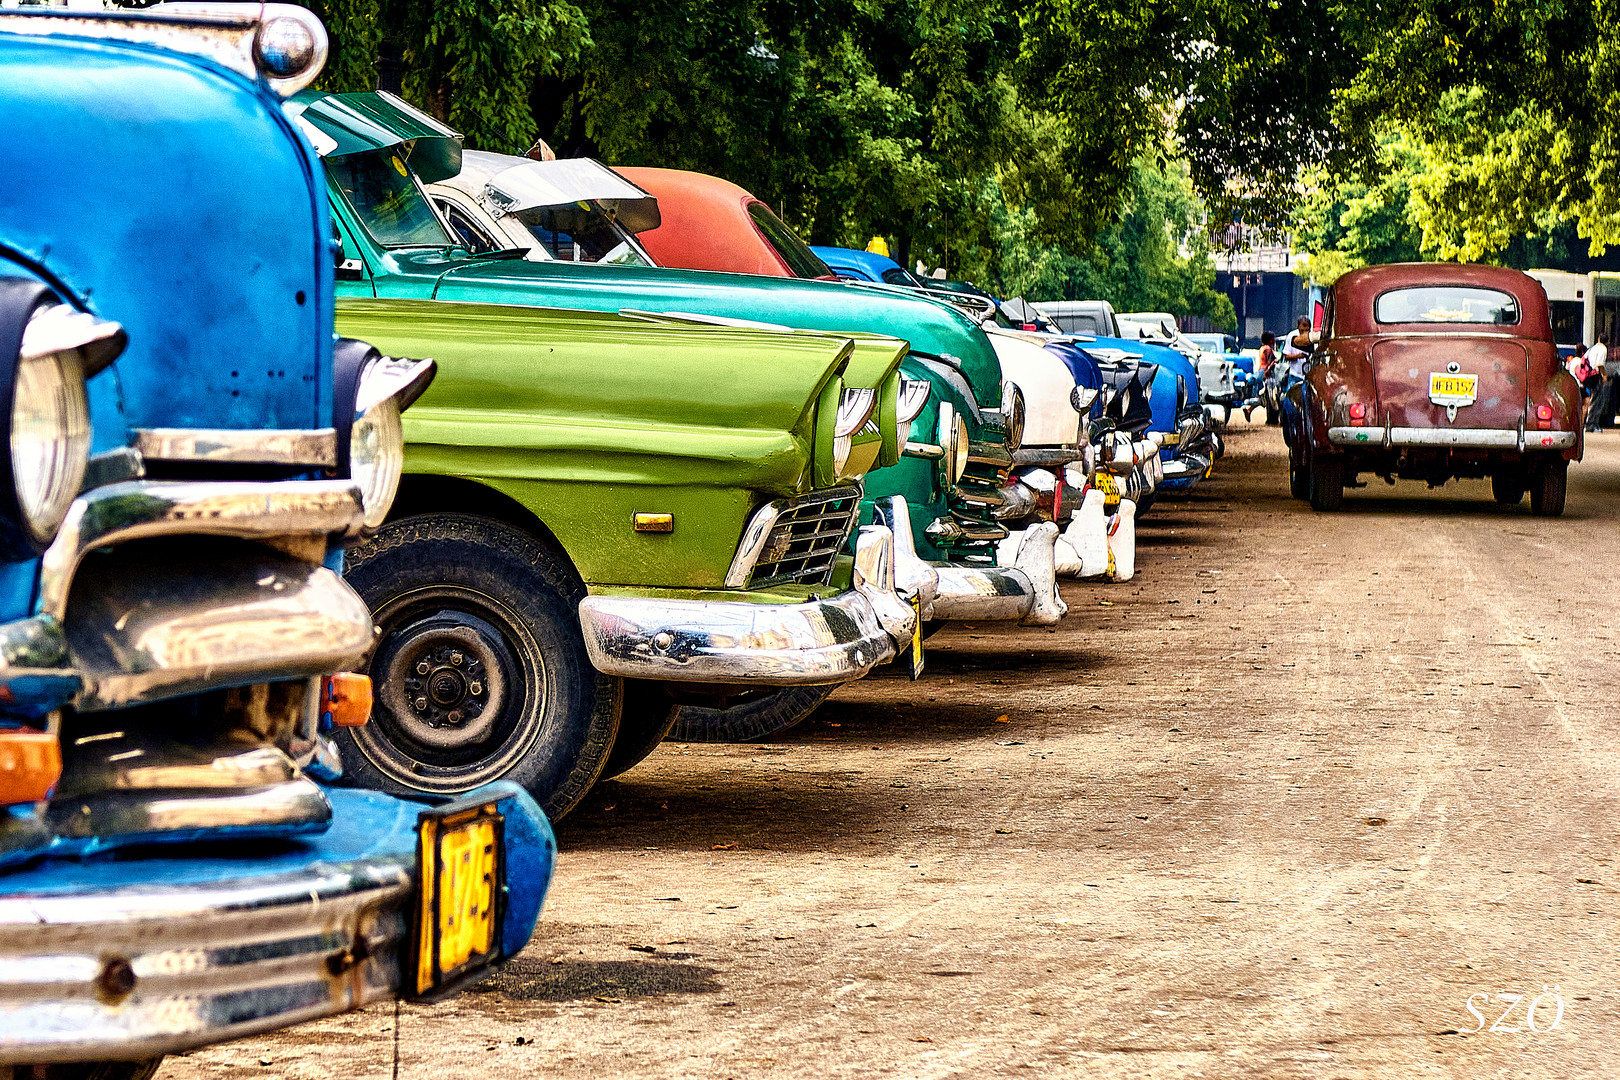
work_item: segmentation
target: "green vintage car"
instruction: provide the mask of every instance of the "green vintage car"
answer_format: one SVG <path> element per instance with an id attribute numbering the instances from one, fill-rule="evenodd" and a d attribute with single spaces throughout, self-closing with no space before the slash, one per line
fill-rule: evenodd
<path id="1" fill-rule="evenodd" d="M 643 434 L 729 397 L 734 374 L 704 363 L 704 344 L 670 345 L 662 363 L 642 366 L 613 336 L 633 324 L 690 334 L 695 324 L 763 323 L 804 328 L 781 340 L 823 341 L 829 332 L 857 358 L 880 352 L 889 338 L 854 331 L 882 331 L 911 340 L 902 367 L 920 378 L 889 393 L 856 363 L 845 370 L 846 390 L 872 388 L 883 443 L 865 492 L 854 489 L 860 516 L 894 536 L 893 577 L 925 619 L 1008 618 L 1051 623 L 1062 613 L 1051 568 L 1052 538 L 1038 530 L 1026 565 L 995 567 L 995 543 L 1007 534 L 995 514 L 1006 505 L 1006 422 L 988 402 L 1000 403 L 1000 368 L 981 330 L 944 304 L 831 283 L 760 279 L 656 269 L 525 261 L 526 250 L 498 250 L 475 256 L 454 242 L 424 196 L 413 167 L 439 177 L 455 172 L 460 139 L 396 98 L 368 94 L 305 97 L 300 121 L 326 162 L 341 262 L 339 324 L 345 334 L 365 333 L 383 349 L 435 357 L 442 367 L 435 393 L 414 411 L 399 512 L 410 518 L 474 513 L 558 543 L 580 583 L 578 612 L 587 655 L 600 677 L 630 679 L 610 772 L 645 753 L 671 726 L 681 738 L 763 736 L 805 715 L 843 678 L 806 677 L 792 688 L 760 691 L 758 679 L 702 675 L 649 647 L 626 649 L 599 625 L 598 612 L 682 600 L 735 604 L 770 603 L 735 561 L 768 535 L 760 526 L 778 493 L 749 479 L 723 476 L 713 466 L 735 458 L 722 442 L 705 446 L 705 433 L 726 427 L 700 418 L 683 444 L 697 467 L 691 476 L 649 478 L 637 467 Z M 623 524 L 592 509 L 611 484 L 670 484 L 676 478 L 692 495 L 686 544 L 625 543 Z M 508 417 L 509 406 L 538 394 L 557 395 L 556 417 L 592 432 L 539 460 Z M 589 359 L 554 378 L 532 361 L 586 317 L 545 308 L 593 309 L 613 321 L 599 324 Z M 457 383 L 456 366 L 482 371 L 496 354 L 514 357 L 499 376 L 470 381 L 453 418 L 433 427 L 435 411 Z M 385 633 L 378 664 L 405 630 L 387 617 L 386 596 L 368 593 L 369 551 L 385 549 L 381 541 L 356 558 L 350 574 L 376 602 Z M 633 389 L 639 411 L 634 425 L 615 420 L 616 403 Z M 575 489 L 529 482 L 552 472 L 579 478 Z M 411 776 L 394 775 L 394 783 L 424 785 L 422 762 L 413 759 Z M 761 379 L 778 370 L 773 358 L 755 360 Z M 802 581 L 795 588 L 825 595 L 825 583 Z M 747 410 L 731 410 L 726 422 L 741 424 Z M 547 645 L 517 641 L 514 653 Z"/>

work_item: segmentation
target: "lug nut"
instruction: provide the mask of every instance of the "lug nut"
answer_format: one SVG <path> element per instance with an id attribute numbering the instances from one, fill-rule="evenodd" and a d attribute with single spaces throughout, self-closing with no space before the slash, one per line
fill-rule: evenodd
<path id="1" fill-rule="evenodd" d="M 414 706 L 417 711 L 426 711 L 428 704 L 427 698 L 425 697 L 417 697 L 414 702 Z"/>
<path id="2" fill-rule="evenodd" d="M 449 711 L 447 719 L 450 723 L 460 723 L 464 718 L 462 711 L 458 709 Z"/>
<path id="3" fill-rule="evenodd" d="M 470 682 L 469 689 L 470 693 L 474 696 L 481 696 L 483 693 L 483 684 L 479 681 L 474 681 Z"/>
<path id="4" fill-rule="evenodd" d="M 418 662 L 416 666 L 416 670 L 419 675 L 427 675 L 431 669 L 430 663 L 425 659 Z"/>
<path id="5" fill-rule="evenodd" d="M 463 664 L 465 659 L 463 654 L 458 651 L 450 653 L 450 662 L 452 665 L 459 666 Z"/>

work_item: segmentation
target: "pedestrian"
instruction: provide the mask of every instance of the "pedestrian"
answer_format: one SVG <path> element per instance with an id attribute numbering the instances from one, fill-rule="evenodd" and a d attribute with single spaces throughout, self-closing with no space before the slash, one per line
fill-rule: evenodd
<path id="1" fill-rule="evenodd" d="M 1615 389 L 1614 380 L 1608 376 L 1608 334 L 1599 334 L 1597 342 L 1589 348 L 1584 357 L 1595 376 L 1596 388 L 1588 408 L 1586 431 L 1597 432 L 1613 424 L 1615 411 L 1613 404 Z"/>
<path id="2" fill-rule="evenodd" d="M 1605 377 L 1604 385 L 1608 394 L 1600 420 L 1601 427 L 1608 428 L 1615 426 L 1616 411 L 1620 411 L 1620 354 L 1612 354 L 1609 348 L 1609 334 L 1599 334 L 1598 343 L 1588 354 L 1588 362 L 1596 369 L 1600 367 Z M 1601 351 L 1603 357 L 1601 364 L 1592 359 L 1591 352 Z"/>
<path id="3" fill-rule="evenodd" d="M 1276 358 L 1275 335 L 1272 331 L 1264 331 L 1261 336 L 1261 346 L 1258 354 L 1257 363 L 1262 378 L 1269 373 L 1271 367 Z"/>

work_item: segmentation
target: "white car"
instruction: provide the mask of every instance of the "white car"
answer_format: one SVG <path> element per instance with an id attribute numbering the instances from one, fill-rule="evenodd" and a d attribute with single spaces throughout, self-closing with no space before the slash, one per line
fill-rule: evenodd
<path id="1" fill-rule="evenodd" d="M 582 158 L 545 161 L 479 151 L 463 151 L 461 172 L 446 180 L 427 185 L 428 194 L 452 231 L 474 254 L 498 250 L 525 250 L 527 261 L 574 261 L 655 265 L 634 237 L 660 224 L 656 198 L 595 160 Z"/>
<path id="2" fill-rule="evenodd" d="M 1208 406 L 1216 406 L 1220 412 L 1216 419 L 1224 421 L 1230 408 L 1239 403 L 1235 364 L 1219 355 L 1205 350 L 1181 332 L 1173 315 L 1161 312 L 1117 314 L 1116 318 L 1124 337 L 1144 340 L 1174 348 L 1195 364 L 1199 378 L 1201 402 Z"/>

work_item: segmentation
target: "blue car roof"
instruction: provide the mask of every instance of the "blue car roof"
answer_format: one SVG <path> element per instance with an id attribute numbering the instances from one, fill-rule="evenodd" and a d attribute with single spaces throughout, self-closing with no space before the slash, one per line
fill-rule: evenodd
<path id="1" fill-rule="evenodd" d="M 812 245 L 811 250 L 834 270 L 847 269 L 856 271 L 873 281 L 883 282 L 883 271 L 893 269 L 904 269 L 890 257 L 862 250 Z"/>

